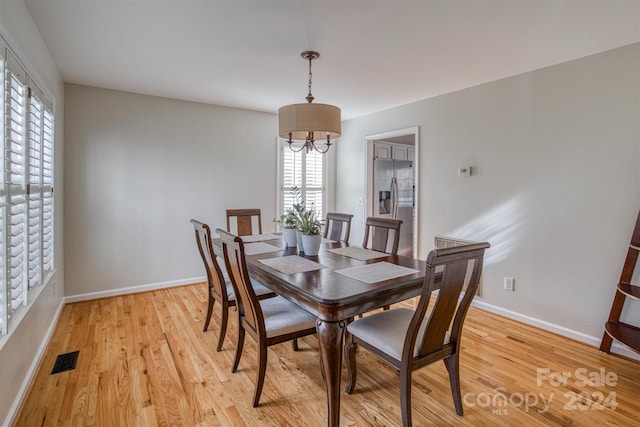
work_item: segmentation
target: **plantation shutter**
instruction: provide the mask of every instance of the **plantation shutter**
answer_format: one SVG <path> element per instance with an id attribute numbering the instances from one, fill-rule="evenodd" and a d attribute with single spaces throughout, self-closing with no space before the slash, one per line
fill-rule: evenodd
<path id="1" fill-rule="evenodd" d="M 325 215 L 323 215 L 324 184 L 323 161 L 325 155 L 316 151 L 305 153 L 305 199 L 307 208 L 311 208 L 313 206 L 321 218 Z"/>
<path id="2" fill-rule="evenodd" d="M 290 208 L 296 203 L 294 187 L 301 187 L 302 168 L 301 155 L 290 150 L 284 146 L 281 147 L 282 165 L 283 168 L 282 173 L 283 180 L 282 191 L 283 196 L 282 205 L 282 212 L 286 212 Z"/>
<path id="3" fill-rule="evenodd" d="M 29 85 L 29 110 L 27 126 L 28 130 L 28 168 L 27 203 L 28 221 L 27 225 L 28 233 L 28 285 L 29 289 L 42 283 L 42 243 L 41 239 L 42 229 L 42 171 L 43 135 L 44 119 L 43 114 L 44 110 L 42 101 L 43 97 L 41 91 L 34 85 Z"/>
<path id="4" fill-rule="evenodd" d="M 5 144 L 6 138 L 5 131 L 6 127 L 4 123 L 0 127 L 0 175 L 2 178 L 2 183 L 0 186 L 0 329 L 1 335 L 7 334 L 9 298 L 9 289 L 7 285 L 7 270 L 6 247 L 7 238 L 6 233 L 7 197 L 5 166 Z M 7 72 L 6 47 L 0 39 L 0 111 L 4 120 L 7 115 L 7 81 L 6 76 Z"/>
<path id="5" fill-rule="evenodd" d="M 8 206 L 8 234 L 7 238 L 8 252 L 8 288 L 10 301 L 8 317 L 21 306 L 27 304 L 28 281 L 26 277 L 27 255 L 26 247 L 27 243 L 27 191 L 26 168 L 26 128 L 27 80 L 26 73 L 13 56 L 9 54 L 8 93 L 8 102 L 6 114 L 8 115 L 8 129 L 7 146 L 5 150 L 7 170 L 5 174 L 5 186 L 8 190 L 7 198 Z"/>
<path id="6" fill-rule="evenodd" d="M 53 169 L 54 139 L 54 118 L 52 105 L 47 103 L 44 107 L 43 118 L 42 159 L 42 260 L 43 276 L 53 271 L 53 228 L 54 224 L 53 219 Z"/>
<path id="7" fill-rule="evenodd" d="M 307 208 L 313 207 L 318 213 L 320 217 L 324 217 L 324 210 L 325 188 L 324 184 L 325 178 L 325 174 L 324 155 L 315 151 L 307 153 L 305 149 L 295 152 L 291 150 L 286 142 L 282 141 L 280 146 L 281 166 L 282 167 L 281 174 L 282 175 L 280 208 L 283 213 L 295 203 L 295 188 L 299 188 L 301 197 Z M 294 146 L 295 151 L 301 148 L 298 146 Z"/>
<path id="8" fill-rule="evenodd" d="M 0 38 L 0 110 L 3 120 L 0 130 L 0 174 L 1 178 L 0 191 L 0 336 L 7 335 L 36 294 L 29 290 L 43 285 L 54 268 L 53 194 L 54 132 L 53 103 L 45 97 L 44 93 L 29 76 L 2 38 Z"/>

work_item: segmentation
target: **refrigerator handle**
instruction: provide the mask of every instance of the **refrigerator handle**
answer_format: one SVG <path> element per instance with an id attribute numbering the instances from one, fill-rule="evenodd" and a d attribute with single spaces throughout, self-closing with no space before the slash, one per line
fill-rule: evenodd
<path id="1" fill-rule="evenodd" d="M 393 176 L 391 183 L 391 209 L 392 217 L 393 219 L 397 219 L 398 215 L 398 188 L 397 179 Z"/>

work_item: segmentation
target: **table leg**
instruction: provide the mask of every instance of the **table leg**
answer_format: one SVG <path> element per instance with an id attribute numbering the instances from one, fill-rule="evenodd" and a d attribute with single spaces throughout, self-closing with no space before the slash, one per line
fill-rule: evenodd
<path id="1" fill-rule="evenodd" d="M 342 321 L 338 322 L 326 322 L 318 319 L 317 326 L 322 366 L 324 373 L 327 392 L 328 418 L 328 427 L 338 427 L 340 423 L 340 384 L 342 361 L 342 357 L 343 337 L 346 326 L 346 322 Z"/>

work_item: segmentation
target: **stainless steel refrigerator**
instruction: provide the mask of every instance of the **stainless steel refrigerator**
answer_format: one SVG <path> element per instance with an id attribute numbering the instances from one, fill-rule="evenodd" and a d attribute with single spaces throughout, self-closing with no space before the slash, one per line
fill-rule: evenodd
<path id="1" fill-rule="evenodd" d="M 376 158 L 374 162 L 374 205 L 373 210 L 376 217 L 399 219 L 403 221 L 401 228 L 401 233 L 398 253 L 402 255 L 413 256 L 413 228 L 415 201 L 414 194 L 414 176 L 413 161 Z"/>

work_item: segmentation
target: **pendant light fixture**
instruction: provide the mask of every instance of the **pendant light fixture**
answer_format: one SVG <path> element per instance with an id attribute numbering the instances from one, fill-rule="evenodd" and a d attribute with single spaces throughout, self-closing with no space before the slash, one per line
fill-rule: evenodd
<path id="1" fill-rule="evenodd" d="M 306 147 L 307 152 L 315 150 L 321 153 L 326 153 L 332 144 L 330 139 L 339 137 L 341 133 L 341 109 L 335 106 L 326 104 L 312 104 L 314 98 L 311 93 L 312 79 L 311 62 L 319 57 L 319 53 L 314 51 L 304 51 L 300 55 L 309 62 L 309 73 L 307 103 L 293 104 L 281 107 L 278 112 L 279 120 L 279 136 L 286 139 L 292 151 L 300 151 Z M 323 151 L 316 146 L 316 141 L 322 141 L 326 139 L 326 147 Z M 296 142 L 302 142 L 302 146 L 298 150 L 292 145 Z"/>

